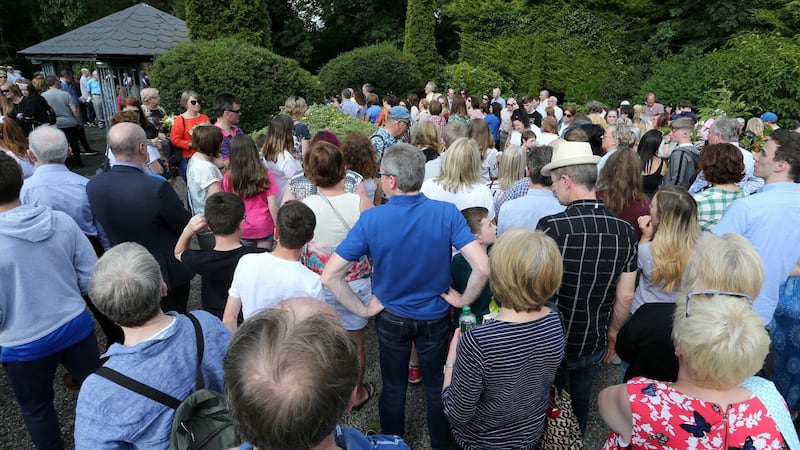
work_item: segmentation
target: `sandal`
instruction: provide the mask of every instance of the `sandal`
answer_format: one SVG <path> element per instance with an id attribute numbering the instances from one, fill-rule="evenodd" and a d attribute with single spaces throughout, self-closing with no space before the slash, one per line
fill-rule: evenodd
<path id="1" fill-rule="evenodd" d="M 367 403 L 377 395 L 377 390 L 375 384 L 372 382 L 365 382 L 363 385 L 368 394 L 367 398 L 359 404 L 352 407 L 350 411 L 358 411 L 362 409 Z"/>

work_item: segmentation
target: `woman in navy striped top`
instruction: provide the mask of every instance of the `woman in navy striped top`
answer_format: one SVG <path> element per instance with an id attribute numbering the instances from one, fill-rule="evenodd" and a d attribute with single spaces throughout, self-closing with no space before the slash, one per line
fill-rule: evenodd
<path id="1" fill-rule="evenodd" d="M 561 285 L 563 267 L 557 245 L 550 237 L 539 231 L 512 229 L 502 235 L 490 252 L 490 282 L 495 296 L 503 305 L 495 320 L 476 327 L 462 336 L 456 331 L 445 366 L 443 397 L 444 411 L 450 422 L 455 440 L 463 450 L 493 448 L 516 449 L 531 449 L 537 447 L 544 429 L 549 391 L 564 355 L 565 342 L 558 312 L 543 305 Z"/>

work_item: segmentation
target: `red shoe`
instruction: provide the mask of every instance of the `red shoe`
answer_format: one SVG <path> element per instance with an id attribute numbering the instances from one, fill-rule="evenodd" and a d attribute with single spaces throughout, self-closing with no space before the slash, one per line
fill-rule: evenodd
<path id="1" fill-rule="evenodd" d="M 408 382 L 412 384 L 416 384 L 421 382 L 422 378 L 421 374 L 420 367 L 416 366 L 409 366 L 408 375 Z"/>

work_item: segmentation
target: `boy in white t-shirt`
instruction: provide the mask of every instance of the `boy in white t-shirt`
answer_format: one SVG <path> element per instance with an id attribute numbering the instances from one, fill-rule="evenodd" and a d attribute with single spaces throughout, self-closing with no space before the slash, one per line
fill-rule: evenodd
<path id="1" fill-rule="evenodd" d="M 299 261 L 302 249 L 313 237 L 316 221 L 313 211 L 306 205 L 298 201 L 289 201 L 278 210 L 275 234 L 276 249 L 271 253 L 251 254 L 242 256 L 235 271 L 223 317 L 223 322 L 232 332 L 236 331 L 239 312 L 241 311 L 245 320 L 260 310 L 273 307 L 285 299 L 295 297 L 311 297 L 324 301 L 322 286 L 320 276 L 309 269 Z"/>

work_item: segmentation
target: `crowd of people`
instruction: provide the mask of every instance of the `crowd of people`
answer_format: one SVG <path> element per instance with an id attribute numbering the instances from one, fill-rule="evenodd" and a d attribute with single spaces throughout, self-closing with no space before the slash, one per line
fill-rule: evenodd
<path id="1" fill-rule="evenodd" d="M 47 77 L 44 104 L 4 83 L 0 175 L 0 269 L 8 283 L 0 297 L 0 359 L 34 445 L 39 449 L 64 448 L 53 402 L 53 378 L 58 364 L 68 369 L 63 383 L 79 389 L 74 446 L 79 449 L 119 447 L 168 448 L 175 410 L 126 387 L 107 373 L 115 371 L 171 399 L 186 399 L 202 378 L 206 389 L 224 393 L 243 449 L 406 448 L 405 402 L 409 383 L 423 384 L 429 441 L 432 449 L 540 448 L 553 385 L 568 391 L 581 434 L 594 414 L 602 416 L 611 431 L 604 448 L 795 448 L 798 436 L 792 423 L 800 409 L 800 343 L 796 329 L 800 314 L 800 173 L 800 134 L 779 127 L 773 112 L 748 125 L 724 116 L 699 124 L 687 101 L 671 112 L 648 93 L 642 105 L 563 107 L 551 93 L 504 99 L 499 88 L 479 97 L 452 89 L 440 96 L 430 81 L 423 96 L 384 94 L 381 105 L 372 85 L 341 91 L 340 111 L 380 125 L 373 135 L 315 133 L 301 121 L 307 107 L 304 98 L 292 95 L 258 142 L 237 127 L 242 106 L 233 94 L 221 93 L 213 98 L 214 123 L 203 113 L 200 95 L 186 90 L 180 100 L 184 111 L 167 131 L 157 89 L 150 87 L 120 102 L 120 111 L 109 118 L 107 166 L 89 181 L 68 169 L 78 163 L 82 114 L 63 78 Z M 338 426 L 344 412 L 360 409 L 377 397 L 381 434 Z M 593 383 L 602 363 L 619 363 L 622 383 L 602 390 L 598 412 L 591 409 Z M 374 320 L 381 380 L 366 380 L 366 327 Z M 191 279 L 201 275 L 200 310 L 187 313 Z M 27 122 L 28 111 L 50 104 L 57 118 Z M 459 316 L 467 305 L 479 320 L 477 328 L 459 329 Z M 169 181 L 181 177 L 187 186 L 186 202 Z M 95 320 L 107 338 L 102 356 L 94 331 Z"/>

